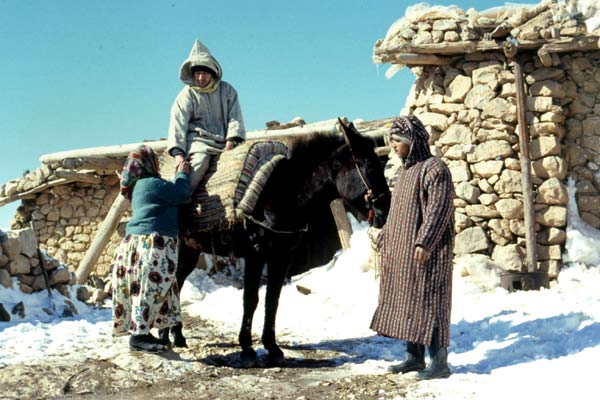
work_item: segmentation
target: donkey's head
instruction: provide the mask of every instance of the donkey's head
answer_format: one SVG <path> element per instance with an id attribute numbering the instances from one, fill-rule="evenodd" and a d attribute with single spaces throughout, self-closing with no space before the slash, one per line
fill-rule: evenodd
<path id="1" fill-rule="evenodd" d="M 375 141 L 360 134 L 352 123 L 347 123 L 337 118 L 346 142 L 346 146 L 342 146 L 332 157 L 338 160 L 333 162 L 334 170 L 338 167 L 334 179 L 337 191 L 353 214 L 366 217 L 373 226 L 379 228 L 384 225 L 389 211 L 391 194 L 384 175 L 382 163 L 375 151 Z"/>

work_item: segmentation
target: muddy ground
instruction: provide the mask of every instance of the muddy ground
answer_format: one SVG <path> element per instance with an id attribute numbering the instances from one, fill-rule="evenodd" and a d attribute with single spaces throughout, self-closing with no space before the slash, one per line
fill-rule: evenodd
<path id="1" fill-rule="evenodd" d="M 196 318 L 187 317 L 187 328 L 188 348 L 171 350 L 158 354 L 152 354 L 128 351 L 125 346 L 123 351 L 106 358 L 96 357 L 81 361 L 71 361 L 72 357 L 47 361 L 37 365 L 13 365 L 0 367 L 0 399 L 130 399 L 134 398 L 153 399 L 237 399 L 241 400 L 268 399 L 392 399 L 415 398 L 412 389 L 419 385 L 419 397 L 423 396 L 423 382 L 418 382 L 413 374 L 398 376 L 387 374 L 356 374 L 344 361 L 344 355 L 334 350 L 290 345 L 283 340 L 279 341 L 287 357 L 285 365 L 277 367 L 268 366 L 265 354 L 259 353 L 259 364 L 256 368 L 242 369 L 239 363 L 239 348 L 233 337 L 225 337 L 211 322 Z M 426 397 L 431 398 L 436 396 L 429 392 Z"/>

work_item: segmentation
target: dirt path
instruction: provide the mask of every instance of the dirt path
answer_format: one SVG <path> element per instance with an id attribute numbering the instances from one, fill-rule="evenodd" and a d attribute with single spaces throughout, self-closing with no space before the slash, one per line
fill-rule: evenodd
<path id="1" fill-rule="evenodd" d="M 391 375 L 358 375 L 352 372 L 348 366 L 338 361 L 343 354 L 337 352 L 303 346 L 288 346 L 282 341 L 282 347 L 288 359 L 283 367 L 268 367 L 264 356 L 259 358 L 259 364 L 256 368 L 244 369 L 239 367 L 239 349 L 230 336 L 226 337 L 207 321 L 197 318 L 188 318 L 188 348 L 172 350 L 159 355 L 127 351 L 105 359 L 89 359 L 85 362 L 50 361 L 34 365 L 13 365 L 0 368 L 0 398 L 13 399 L 109 399 L 132 398 L 157 399 L 237 399 L 241 400 L 260 399 L 401 399 L 406 397 L 416 383 L 413 377 L 398 377 Z"/>

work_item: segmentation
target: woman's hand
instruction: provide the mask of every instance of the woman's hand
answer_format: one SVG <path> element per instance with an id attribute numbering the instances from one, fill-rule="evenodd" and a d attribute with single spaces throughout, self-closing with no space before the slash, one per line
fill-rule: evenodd
<path id="1" fill-rule="evenodd" d="M 189 174 L 191 169 L 190 162 L 185 160 L 180 163 L 176 165 L 176 172 L 182 172 L 186 174 Z"/>
<path id="2" fill-rule="evenodd" d="M 175 160 L 176 170 L 184 161 L 185 163 L 185 159 L 184 155 L 180 154 L 179 154 L 175 156 Z"/>
<path id="3" fill-rule="evenodd" d="M 414 259 L 419 263 L 424 263 L 428 261 L 431 255 L 431 252 L 423 247 L 419 246 L 416 246 L 414 254 Z"/>

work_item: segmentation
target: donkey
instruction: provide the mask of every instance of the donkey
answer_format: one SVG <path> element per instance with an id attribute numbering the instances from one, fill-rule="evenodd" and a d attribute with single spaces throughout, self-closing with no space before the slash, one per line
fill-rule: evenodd
<path id="1" fill-rule="evenodd" d="M 180 289 L 188 275 L 192 272 L 202 249 L 221 255 L 233 255 L 245 258 L 243 305 L 243 315 L 238 340 L 241 347 L 241 363 L 244 368 L 256 365 L 256 353 L 252 345 L 251 329 L 259 298 L 259 289 L 264 264 L 267 269 L 267 282 L 262 342 L 268 353 L 268 362 L 273 365 L 283 364 L 285 357 L 276 340 L 275 322 L 281 291 L 287 277 L 327 263 L 341 246 L 330 208 L 330 201 L 341 198 L 347 209 L 360 221 L 369 220 L 372 225 L 379 228 L 384 225 L 390 205 L 390 192 L 383 173 L 382 163 L 375 152 L 376 141 L 360 134 L 353 125 L 338 119 L 344 135 L 328 134 L 314 134 L 295 139 L 289 145 L 288 156 L 277 164 L 259 196 L 253 212 L 245 217 L 245 221 L 229 229 L 187 234 L 188 238 L 181 241 L 177 277 Z M 181 324 L 172 329 L 175 346 L 186 346 Z M 169 334 L 168 329 L 160 332 L 162 340 L 168 341 Z M 182 217 L 182 225 L 190 219 Z M 200 244 L 192 247 L 190 242 Z M 193 231 L 184 227 L 182 231 Z"/>

